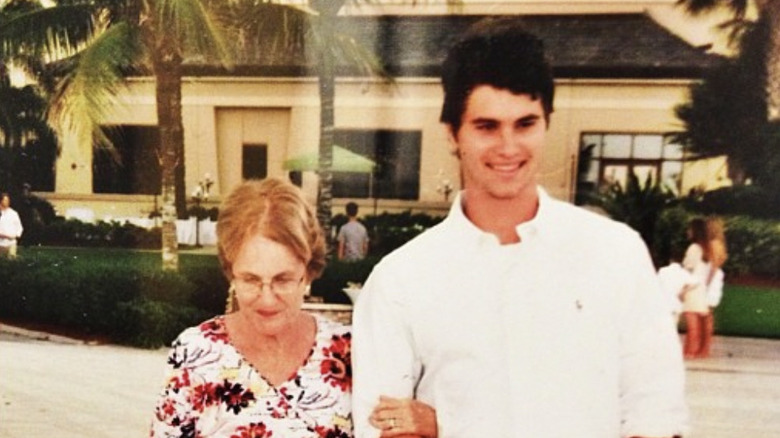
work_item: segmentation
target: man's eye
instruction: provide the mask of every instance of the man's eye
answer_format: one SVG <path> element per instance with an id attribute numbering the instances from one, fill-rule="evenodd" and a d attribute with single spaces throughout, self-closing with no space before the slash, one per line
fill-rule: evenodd
<path id="1" fill-rule="evenodd" d="M 529 119 L 525 119 L 521 120 L 517 123 L 518 127 L 523 128 L 527 128 L 534 127 L 538 123 L 540 119 L 536 118 L 531 118 Z"/>

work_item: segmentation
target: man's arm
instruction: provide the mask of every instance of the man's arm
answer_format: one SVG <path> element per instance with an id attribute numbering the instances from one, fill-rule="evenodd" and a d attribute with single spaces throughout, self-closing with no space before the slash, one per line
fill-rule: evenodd
<path id="1" fill-rule="evenodd" d="M 638 237 L 634 245 L 637 256 L 625 258 L 635 269 L 630 269 L 634 284 L 626 293 L 626 303 L 621 321 L 622 330 L 621 341 L 621 383 L 622 435 L 628 437 L 670 437 L 683 433 L 687 425 L 687 410 L 684 398 L 684 366 L 679 338 L 668 318 L 668 313 L 663 306 L 663 295 L 647 250 Z"/>
<path id="2" fill-rule="evenodd" d="M 345 246 L 345 237 L 343 229 L 343 225 L 339 230 L 337 236 L 338 245 L 337 252 L 337 256 L 340 261 L 344 258 Z"/>
<path id="3" fill-rule="evenodd" d="M 398 283 L 394 281 L 398 274 L 385 273 L 379 265 L 366 282 L 358 298 L 353 317 L 353 418 L 356 438 L 374 438 L 379 436 L 380 431 L 370 424 L 370 417 L 373 410 L 378 404 L 381 395 L 397 398 L 414 398 L 414 389 L 420 376 L 420 366 L 415 354 L 407 322 L 408 312 L 404 307 L 403 299 L 399 299 Z"/>

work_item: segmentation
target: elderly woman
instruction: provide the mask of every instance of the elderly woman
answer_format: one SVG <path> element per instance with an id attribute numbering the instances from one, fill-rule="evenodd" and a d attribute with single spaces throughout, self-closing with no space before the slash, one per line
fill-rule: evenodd
<path id="1" fill-rule="evenodd" d="M 269 179 L 242 183 L 225 200 L 221 207 L 217 230 L 219 259 L 230 285 L 226 315 L 215 317 L 181 333 L 174 343 L 168 358 L 170 373 L 155 410 L 151 437 L 326 437 L 331 438 L 352 437 L 351 408 L 351 335 L 347 327 L 301 310 L 305 295 L 312 281 L 320 275 L 325 265 L 324 237 L 313 210 L 305 201 L 299 189 L 287 181 Z M 433 409 L 414 400 L 383 399 L 378 402 L 375 421 L 383 436 L 436 436 L 436 423 Z"/>
<path id="2" fill-rule="evenodd" d="M 151 432 L 151 437 L 352 437 L 350 335 L 347 327 L 300 310 L 311 280 L 320 276 L 325 264 L 324 237 L 314 214 L 296 186 L 280 180 L 244 182 L 230 194 L 222 205 L 217 229 L 219 257 L 224 273 L 230 282 L 227 313 L 184 331 L 174 342 L 168 359 L 170 374 L 157 406 Z"/>

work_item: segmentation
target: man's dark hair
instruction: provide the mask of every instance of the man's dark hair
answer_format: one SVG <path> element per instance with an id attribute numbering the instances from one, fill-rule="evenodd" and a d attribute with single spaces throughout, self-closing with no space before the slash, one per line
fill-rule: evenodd
<path id="1" fill-rule="evenodd" d="M 345 207 L 347 215 L 351 217 L 356 216 L 358 212 L 358 205 L 354 202 L 348 202 Z"/>
<path id="2" fill-rule="evenodd" d="M 545 56 L 542 40 L 525 30 L 519 19 L 515 18 L 483 19 L 470 27 L 449 51 L 442 67 L 442 82 L 445 96 L 440 121 L 451 126 L 454 133 L 458 131 L 467 100 L 473 89 L 480 85 L 489 85 L 499 89 L 504 89 L 516 94 L 529 94 L 535 99 L 540 99 L 547 120 L 553 111 L 554 83 L 551 68 Z"/>

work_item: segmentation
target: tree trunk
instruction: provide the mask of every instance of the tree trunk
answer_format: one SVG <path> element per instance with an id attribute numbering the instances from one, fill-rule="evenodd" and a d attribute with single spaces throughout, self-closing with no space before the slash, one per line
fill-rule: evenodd
<path id="1" fill-rule="evenodd" d="M 328 254 L 331 253 L 332 240 L 331 235 L 332 195 L 333 175 L 332 171 L 333 155 L 334 131 L 334 79 L 331 67 L 325 67 L 324 64 L 330 64 L 329 60 L 320 64 L 319 85 L 321 102 L 319 156 L 319 181 L 317 205 L 317 215 L 326 237 L 328 245 Z"/>
<path id="2" fill-rule="evenodd" d="M 162 197 L 161 204 L 162 222 L 162 270 L 178 270 L 179 263 L 176 224 L 177 215 L 176 206 L 176 170 L 183 160 L 183 129 L 181 103 L 181 59 L 172 51 L 162 52 L 156 60 L 155 64 L 157 112 L 159 131 L 159 145 L 162 179 L 161 187 Z"/>
<path id="3" fill-rule="evenodd" d="M 319 149 L 317 215 L 326 238 L 328 249 L 327 253 L 331 255 L 333 249 L 331 231 L 332 200 L 333 196 L 332 192 L 333 176 L 332 171 L 335 116 L 334 117 L 335 80 L 333 60 L 327 52 L 326 48 L 319 48 L 318 53 L 318 79 L 320 102 L 320 130 Z M 327 27 L 331 26 L 332 20 L 328 17 L 320 16 L 320 23 L 324 35 L 329 35 L 331 30 Z"/>
<path id="4" fill-rule="evenodd" d="M 766 14 L 770 29 L 770 34 L 767 46 L 768 51 L 766 61 L 766 78 L 767 108 L 767 114 L 769 122 L 780 122 L 780 0 L 768 0 L 764 5 L 764 14 Z"/>

